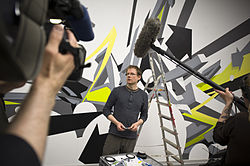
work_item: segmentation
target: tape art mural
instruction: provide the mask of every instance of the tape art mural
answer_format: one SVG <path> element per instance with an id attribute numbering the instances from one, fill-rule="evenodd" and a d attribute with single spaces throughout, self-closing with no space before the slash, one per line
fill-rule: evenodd
<path id="1" fill-rule="evenodd" d="M 88 52 L 88 45 L 86 46 L 87 54 L 86 62 L 92 62 L 93 66 L 83 72 L 82 78 L 77 82 L 67 82 L 63 87 L 56 97 L 56 104 L 54 108 L 50 126 L 49 137 L 53 137 L 59 134 L 73 131 L 75 139 L 84 139 L 84 135 L 86 128 L 98 118 L 102 116 L 102 109 L 109 95 L 114 87 L 126 84 L 125 70 L 130 64 L 139 66 L 143 72 L 143 76 L 140 82 L 140 88 L 144 88 L 148 78 L 151 74 L 148 56 L 142 59 L 135 56 L 133 51 L 136 41 L 145 21 L 149 18 L 158 18 L 161 22 L 161 28 L 156 40 L 155 44 L 169 52 L 181 61 L 211 80 L 225 88 L 228 87 L 232 91 L 238 94 L 240 81 L 246 74 L 250 72 L 250 38 L 249 34 L 250 30 L 250 11 L 245 19 L 241 16 L 246 14 L 239 15 L 234 18 L 241 17 L 240 21 L 233 26 L 229 26 L 227 31 L 216 31 L 217 25 L 215 24 L 207 26 L 207 28 L 215 29 L 216 37 L 202 44 L 198 44 L 200 41 L 199 36 L 209 36 L 209 34 L 199 34 L 201 28 L 205 29 L 201 22 L 208 22 L 209 13 L 198 15 L 196 14 L 210 5 L 219 6 L 223 3 L 225 8 L 233 9 L 236 8 L 233 4 L 238 3 L 240 7 L 250 5 L 249 1 L 245 0 L 241 0 L 236 2 L 223 0 L 223 2 L 218 2 L 214 0 L 205 2 L 198 0 L 155 0 L 149 10 L 145 11 L 143 16 L 140 15 L 140 24 L 137 15 L 143 8 L 142 2 L 135 0 L 129 2 L 130 8 L 130 12 L 126 19 L 129 20 L 129 24 L 124 25 L 127 29 L 126 34 L 122 34 L 125 41 L 120 56 L 114 51 L 120 35 L 116 25 L 112 25 L 108 32 L 102 32 L 108 34 L 98 43 L 94 43 L 92 52 Z M 162 57 L 163 66 L 168 85 L 170 98 L 171 103 L 177 107 L 177 110 L 186 124 L 182 145 L 183 159 L 190 159 L 190 153 L 197 144 L 203 144 L 207 149 L 208 158 L 224 149 L 213 143 L 212 133 L 223 106 L 223 101 L 213 89 L 212 87 L 204 83 L 166 58 Z M 80 163 L 93 163 L 98 162 L 107 133 L 99 133 L 101 122 L 97 121 L 86 143 L 77 157 Z M 25 96 L 27 92 L 12 92 L 5 95 L 5 102 L 7 106 L 7 114 L 10 119 L 14 116 Z M 91 103 L 95 111 L 75 112 L 77 107 L 85 103 Z M 90 17 L 96 13 L 91 13 L 91 2 L 80 1 L 88 8 Z M 158 59 L 154 57 L 156 75 L 160 74 Z M 92 19 L 94 29 L 102 24 Z M 85 77 L 86 72 L 91 72 L 92 78 Z M 215 13 L 227 13 L 221 11 L 217 8 L 214 8 Z M 113 1 L 108 1 L 104 6 L 108 8 Z M 163 99 L 167 98 L 163 92 L 159 92 Z M 153 81 L 149 83 L 149 87 L 154 87 Z M 153 91 L 147 91 L 150 97 Z M 240 111 L 235 107 L 234 112 Z M 159 146 L 163 146 L 162 142 L 159 142 Z M 211 15 L 216 16 L 211 10 Z M 174 16 L 172 12 L 179 14 Z M 69 140 L 68 144 L 75 140 Z M 27 87 L 32 83 L 27 83 Z M 157 151 L 153 154 L 157 155 Z"/>

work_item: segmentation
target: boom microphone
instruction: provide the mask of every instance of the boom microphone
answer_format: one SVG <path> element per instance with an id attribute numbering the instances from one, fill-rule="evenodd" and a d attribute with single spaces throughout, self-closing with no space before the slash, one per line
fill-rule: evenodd
<path id="1" fill-rule="evenodd" d="M 150 48 L 152 43 L 155 41 L 158 34 L 160 30 L 161 24 L 159 20 L 160 19 L 157 19 L 149 18 L 146 22 L 142 29 L 141 33 L 140 33 L 138 38 L 135 44 L 134 54 L 139 58 L 142 58 L 146 56 Z"/>
<path id="2" fill-rule="evenodd" d="M 153 44 L 155 41 L 158 34 L 160 30 L 160 26 L 161 26 L 159 19 L 155 19 L 151 18 L 146 21 L 146 22 L 135 44 L 134 53 L 138 58 L 142 58 L 146 56 L 147 56 L 147 52 L 151 49 L 152 49 L 158 53 L 172 61 L 174 63 L 178 65 L 183 69 L 197 78 L 214 88 L 225 92 L 225 89 L 221 86 L 212 81 L 193 69 L 189 66 L 182 62 L 174 56 L 171 55 L 165 51 L 158 47 Z M 242 100 L 238 97 L 234 96 L 234 101 L 238 103 L 244 111 L 246 111 L 246 107 L 243 100 Z"/>

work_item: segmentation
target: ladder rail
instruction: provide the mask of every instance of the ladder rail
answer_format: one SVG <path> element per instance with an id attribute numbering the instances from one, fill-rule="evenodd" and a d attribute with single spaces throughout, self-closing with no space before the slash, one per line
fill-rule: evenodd
<path id="1" fill-rule="evenodd" d="M 154 79 L 154 86 L 153 90 L 154 89 L 152 96 L 153 96 L 153 94 L 155 94 L 156 100 L 157 101 L 158 113 L 159 114 L 161 113 L 161 109 L 159 103 L 158 105 L 159 100 L 157 87 L 159 82 L 160 82 L 160 77 L 158 77 L 156 78 L 154 67 L 152 56 L 149 56 L 149 62 L 151 67 L 153 79 Z M 166 152 L 165 150 L 166 160 L 168 163 L 169 161 L 169 157 L 166 153 Z M 163 138 L 165 138 L 165 132 L 162 130 L 161 130 Z M 163 126 L 163 121 L 160 117 L 160 125 Z M 165 143 L 163 141 L 164 149 L 167 149 L 167 147 Z M 151 97 L 151 99 L 150 104 L 152 100 L 152 99 Z"/>
<path id="2" fill-rule="evenodd" d="M 166 83 L 165 73 L 163 68 L 162 61 L 161 57 L 157 54 L 158 59 L 160 68 L 161 72 L 162 70 L 161 77 L 162 75 L 162 80 L 164 87 L 168 103 L 169 111 L 170 111 L 170 115 L 172 119 L 171 123 L 172 121 L 173 131 L 177 134 L 173 135 L 175 136 L 176 143 L 178 148 L 177 148 L 179 155 L 180 160 L 181 162 L 179 163 L 184 164 L 183 162 L 181 150 L 179 141 L 176 127 L 175 120 L 173 114 L 173 112 L 169 96 L 169 93 Z"/>
<path id="3" fill-rule="evenodd" d="M 157 78 L 154 66 L 153 57 L 154 53 L 149 53 L 149 61 L 152 72 L 152 74 L 148 79 L 148 80 L 145 85 L 144 90 L 144 91 L 148 90 L 152 90 L 152 93 L 148 101 L 148 110 L 150 107 L 153 99 L 156 98 L 156 101 L 157 105 L 161 131 L 165 154 L 168 165 L 172 165 L 172 164 L 169 159 L 169 157 L 171 157 L 181 164 L 183 166 L 184 164 L 181 151 L 181 147 L 179 142 L 177 130 L 172 108 L 172 104 L 171 104 L 169 96 L 169 92 L 167 86 L 165 75 L 165 73 L 163 69 L 162 60 L 158 54 L 157 53 L 159 66 L 160 68 L 161 73 Z M 164 91 L 166 95 L 167 99 L 167 103 L 161 102 L 159 99 L 159 94 L 158 96 L 159 91 Z M 167 149 L 167 144 L 172 146 L 173 147 L 178 150 L 178 155 L 175 155 Z M 161 106 L 167 106 L 169 110 L 170 116 L 169 116 L 162 114 Z M 167 132 L 175 136 L 175 140 L 176 144 L 166 138 L 166 133 L 164 132 Z M 164 126 L 163 120 L 170 120 L 173 128 L 172 130 Z M 150 81 L 153 77 L 154 87 L 152 88 L 148 88 Z M 141 125 L 137 133 L 138 137 L 140 133 L 143 125 Z M 159 89 L 158 86 L 161 83 L 163 83 L 163 89 Z"/>

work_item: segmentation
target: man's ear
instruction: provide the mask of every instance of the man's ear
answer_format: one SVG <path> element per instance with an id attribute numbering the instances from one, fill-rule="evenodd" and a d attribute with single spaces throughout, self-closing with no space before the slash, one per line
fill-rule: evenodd
<path id="1" fill-rule="evenodd" d="M 138 83 L 141 79 L 141 75 L 138 75 L 139 78 Z"/>

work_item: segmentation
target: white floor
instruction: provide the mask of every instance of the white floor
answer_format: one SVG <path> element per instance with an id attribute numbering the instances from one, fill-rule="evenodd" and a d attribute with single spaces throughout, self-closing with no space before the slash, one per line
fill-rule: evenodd
<path id="1" fill-rule="evenodd" d="M 198 165 L 203 164 L 207 163 L 207 160 L 184 160 L 185 166 L 200 166 Z M 99 166 L 99 163 L 94 163 L 96 164 L 90 164 L 76 165 L 63 165 L 64 166 Z M 173 165 L 176 166 L 180 165 L 179 163 L 175 162 L 173 162 Z M 59 166 L 59 165 L 45 165 L 48 166 Z M 167 164 L 165 163 L 161 163 L 165 166 L 167 166 Z M 61 165 L 60 166 L 63 166 Z"/>

